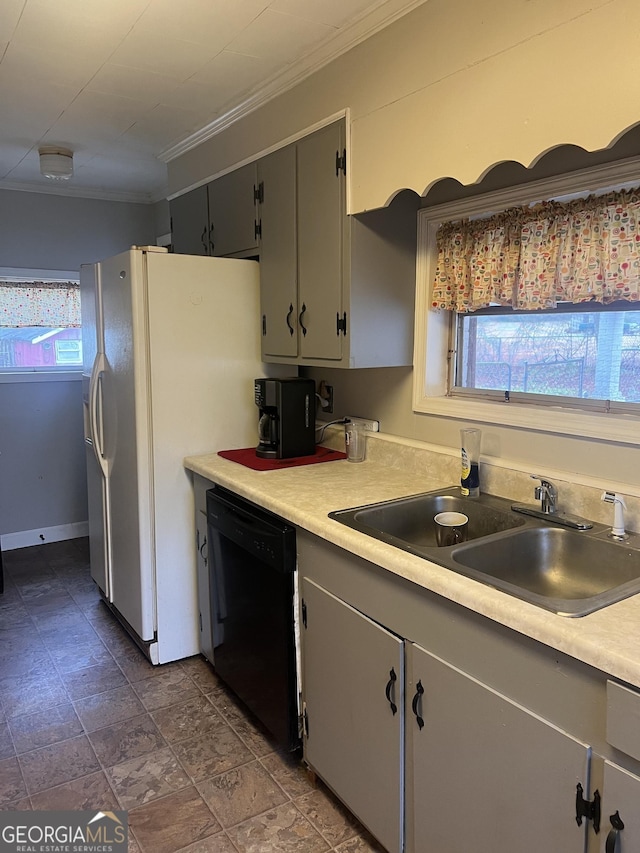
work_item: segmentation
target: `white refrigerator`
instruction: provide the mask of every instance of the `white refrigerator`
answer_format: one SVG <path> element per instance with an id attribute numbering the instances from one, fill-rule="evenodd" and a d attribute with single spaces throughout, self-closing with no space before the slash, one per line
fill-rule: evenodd
<path id="1" fill-rule="evenodd" d="M 81 267 L 84 379 L 83 393 L 88 492 L 91 572 L 105 599 L 154 663 L 163 663 L 199 653 L 199 643 L 194 509 L 191 478 L 183 466 L 184 456 L 257 444 L 258 413 L 254 401 L 253 380 L 265 373 L 260 358 L 258 264 L 252 261 L 169 254 L 166 250 L 153 247 L 135 248 L 103 262 Z"/>

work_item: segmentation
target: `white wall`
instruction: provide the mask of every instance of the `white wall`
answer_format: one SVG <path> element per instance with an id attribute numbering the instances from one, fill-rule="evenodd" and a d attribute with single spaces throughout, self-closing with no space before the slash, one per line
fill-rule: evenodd
<path id="1" fill-rule="evenodd" d="M 38 532 L 44 530 L 47 538 L 59 528 L 68 529 L 69 535 L 87 520 L 85 455 L 83 439 L 81 381 L 4 383 L 0 376 L 0 529 L 4 547 L 14 547 L 16 542 L 27 544 L 22 534 L 33 530 L 34 544 L 40 541 Z M 0 267 L 78 271 L 80 264 L 103 259 L 126 249 L 131 245 L 155 243 L 157 211 L 149 205 L 72 198 L 43 194 L 0 190 Z"/>
<path id="2" fill-rule="evenodd" d="M 295 87 L 168 164 L 170 194 L 174 194 L 268 148 L 346 107 L 351 113 L 351 213 L 384 206 L 397 190 L 409 187 L 421 195 L 438 179 L 451 176 L 466 184 L 475 182 L 496 163 L 513 160 L 528 166 L 548 150 L 560 144 L 575 144 L 591 150 L 607 147 L 617 136 L 640 120 L 640 5 L 634 0 L 449 0 L 431 0 L 348 52 Z"/>

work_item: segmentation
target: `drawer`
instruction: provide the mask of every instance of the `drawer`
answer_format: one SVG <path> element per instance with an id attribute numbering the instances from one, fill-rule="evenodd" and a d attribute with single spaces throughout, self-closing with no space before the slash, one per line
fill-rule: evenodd
<path id="1" fill-rule="evenodd" d="M 622 751 L 635 759 L 640 760 L 640 693 L 615 682 L 607 680 L 607 709 L 606 740 L 611 746 Z"/>

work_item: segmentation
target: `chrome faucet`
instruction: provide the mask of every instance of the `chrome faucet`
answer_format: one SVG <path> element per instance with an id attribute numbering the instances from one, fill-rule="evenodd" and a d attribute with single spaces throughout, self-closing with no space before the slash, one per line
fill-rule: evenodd
<path id="1" fill-rule="evenodd" d="M 534 494 L 536 499 L 541 501 L 541 512 L 546 515 L 549 514 L 555 514 L 557 510 L 557 491 L 554 485 L 549 481 L 537 475 L 530 475 L 531 478 L 540 481 L 540 486 L 536 486 Z"/>

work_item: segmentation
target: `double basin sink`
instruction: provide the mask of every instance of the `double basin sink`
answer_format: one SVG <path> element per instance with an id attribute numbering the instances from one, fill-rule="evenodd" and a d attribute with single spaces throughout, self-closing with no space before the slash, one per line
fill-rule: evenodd
<path id="1" fill-rule="evenodd" d="M 628 541 L 618 543 L 607 537 L 608 527 L 596 523 L 588 530 L 577 531 L 553 522 L 528 517 L 511 510 L 511 501 L 489 495 L 472 498 L 463 497 L 458 486 L 367 506 L 331 512 L 330 517 L 354 529 L 560 615 L 579 617 L 640 592 L 640 537 L 632 535 Z M 436 541 L 434 515 L 445 511 L 463 512 L 468 518 L 467 542 L 438 548 Z"/>

